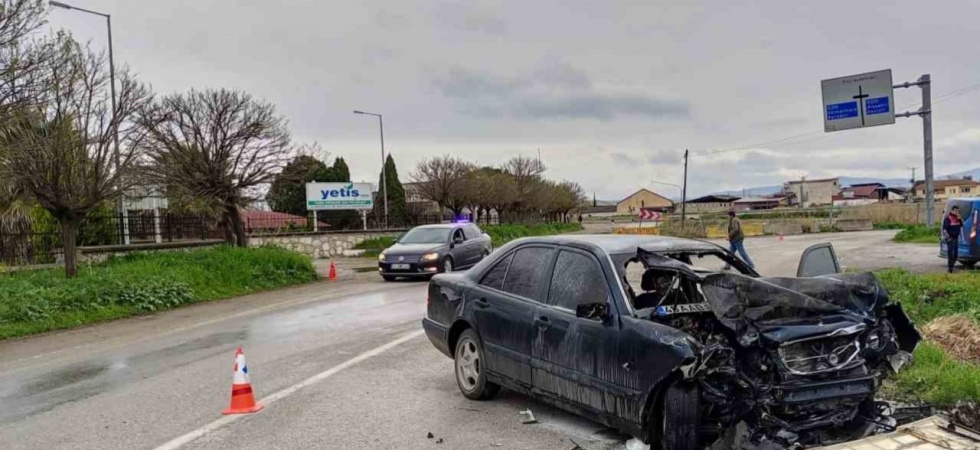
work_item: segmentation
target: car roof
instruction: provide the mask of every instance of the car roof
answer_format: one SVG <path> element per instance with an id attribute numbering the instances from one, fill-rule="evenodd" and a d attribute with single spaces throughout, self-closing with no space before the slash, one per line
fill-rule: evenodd
<path id="1" fill-rule="evenodd" d="M 448 223 L 446 224 L 438 224 L 422 225 L 412 228 L 421 228 L 442 229 L 450 229 L 459 228 L 463 226 L 467 225 L 467 223 Z"/>
<path id="2" fill-rule="evenodd" d="M 579 243 L 590 244 L 599 248 L 611 255 L 635 253 L 639 247 L 650 252 L 691 251 L 716 251 L 723 248 L 715 244 L 701 240 L 664 236 L 638 235 L 616 235 L 612 234 L 600 235 L 562 235 L 542 237 L 524 238 L 520 242 L 532 242 L 549 243 L 557 245 L 565 245 L 573 243 Z"/>

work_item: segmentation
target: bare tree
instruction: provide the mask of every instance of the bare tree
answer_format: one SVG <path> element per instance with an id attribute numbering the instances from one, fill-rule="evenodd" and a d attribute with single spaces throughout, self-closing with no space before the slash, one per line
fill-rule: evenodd
<path id="1" fill-rule="evenodd" d="M 105 202 L 116 198 L 136 180 L 131 175 L 141 146 L 142 134 L 134 122 L 137 112 L 152 100 L 149 88 L 136 81 L 125 69 L 118 74 L 119 84 L 116 109 L 111 108 L 109 74 L 105 58 L 79 46 L 67 36 L 61 36 L 50 69 L 39 80 L 37 103 L 15 107 L 0 128 L 0 177 L 49 212 L 60 224 L 67 277 L 76 276 L 76 235 L 78 224 L 89 212 Z M 117 156 L 113 144 L 113 138 L 117 130 L 123 143 Z"/>
<path id="2" fill-rule="evenodd" d="M 520 211 L 526 211 L 533 207 L 530 200 L 535 194 L 534 191 L 545 169 L 544 165 L 537 159 L 522 156 L 518 156 L 509 160 L 502 166 L 502 170 L 509 174 L 513 178 L 516 191 L 515 201 L 512 209 Z"/>
<path id="3" fill-rule="evenodd" d="M 140 122 L 148 132 L 147 154 L 149 161 L 147 175 L 169 191 L 189 197 L 212 202 L 221 208 L 224 222 L 231 230 L 236 246 L 247 246 L 247 238 L 239 209 L 254 201 L 249 196 L 250 189 L 260 184 L 269 183 L 291 155 L 290 138 L 285 119 L 276 113 L 273 104 L 256 100 L 244 92 L 219 89 L 169 95 L 142 112 Z"/>
<path id="4" fill-rule="evenodd" d="M 460 213 L 465 205 L 465 184 L 467 176 L 473 169 L 473 165 L 457 157 L 447 155 L 445 156 L 425 159 L 419 162 L 411 177 L 412 181 L 417 183 L 416 193 L 424 199 L 435 202 L 456 214 Z"/>
<path id="5" fill-rule="evenodd" d="M 43 78 L 47 76 L 58 61 L 53 58 L 57 57 L 59 44 L 71 40 L 63 33 L 59 33 L 52 37 L 36 39 L 32 36 L 45 22 L 46 2 L 38 0 L 11 0 L 0 3 L 0 117 L 5 117 L 12 113 L 14 107 L 37 104 L 41 100 L 37 97 L 43 93 Z"/>

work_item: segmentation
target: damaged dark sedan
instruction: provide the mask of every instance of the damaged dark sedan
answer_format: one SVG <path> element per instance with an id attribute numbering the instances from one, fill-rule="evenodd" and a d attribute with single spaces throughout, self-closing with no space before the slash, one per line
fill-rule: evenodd
<path id="1" fill-rule="evenodd" d="M 504 247 L 466 273 L 439 275 L 430 282 L 424 330 L 435 347 L 455 360 L 455 377 L 460 390 L 470 400 L 490 399 L 503 386 L 616 428 L 665 450 L 722 449 L 729 430 L 749 430 L 740 439 L 780 447 L 825 445 L 862 437 L 892 426 L 885 407 L 874 399 L 883 379 L 909 362 L 920 337 L 911 322 L 872 274 L 841 274 L 833 248 L 826 244 L 805 251 L 796 278 L 764 278 L 720 246 L 701 241 L 665 237 L 580 235 L 521 239 Z"/>

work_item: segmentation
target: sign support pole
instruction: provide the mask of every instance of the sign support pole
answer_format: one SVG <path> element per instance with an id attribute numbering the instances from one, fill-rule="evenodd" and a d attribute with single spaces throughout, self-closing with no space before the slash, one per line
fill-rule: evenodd
<path id="1" fill-rule="evenodd" d="M 314 232 L 318 232 L 318 210 L 314 210 L 313 213 L 313 230 Z"/>
<path id="2" fill-rule="evenodd" d="M 935 213 L 935 203 L 933 159 L 931 104 L 931 74 L 924 74 L 915 82 L 907 82 L 893 86 L 893 88 L 907 88 L 915 86 L 921 87 L 922 97 L 922 105 L 918 111 L 896 114 L 896 117 L 910 117 L 914 115 L 921 116 L 923 123 L 923 139 L 926 206 L 926 222 L 929 227 L 934 226 L 936 222 Z"/>
<path id="3" fill-rule="evenodd" d="M 690 150 L 686 149 L 684 155 L 684 181 L 682 190 L 681 209 L 682 207 L 681 216 L 681 230 L 683 231 L 686 225 L 686 197 L 688 174 L 689 151 Z"/>

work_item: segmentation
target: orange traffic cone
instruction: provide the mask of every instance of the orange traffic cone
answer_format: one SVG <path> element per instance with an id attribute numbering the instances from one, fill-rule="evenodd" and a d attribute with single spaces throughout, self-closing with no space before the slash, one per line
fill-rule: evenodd
<path id="1" fill-rule="evenodd" d="M 253 413 L 262 409 L 262 405 L 256 403 L 251 385 L 249 381 L 248 370 L 242 349 L 239 347 L 236 351 L 232 390 L 230 406 L 221 413 L 225 415 Z"/>
<path id="2" fill-rule="evenodd" d="M 328 279 L 330 281 L 336 281 L 337 279 L 337 274 L 336 267 L 334 262 L 331 262 Z"/>

